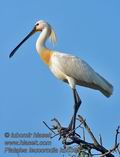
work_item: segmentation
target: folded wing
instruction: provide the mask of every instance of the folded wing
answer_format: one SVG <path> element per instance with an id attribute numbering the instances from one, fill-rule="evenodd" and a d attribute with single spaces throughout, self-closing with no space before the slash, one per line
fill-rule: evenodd
<path id="1" fill-rule="evenodd" d="M 108 97 L 112 94 L 113 88 L 111 84 L 101 76 L 92 69 L 91 66 L 86 63 L 86 62 L 79 58 L 74 56 L 62 53 L 54 53 L 54 54 L 52 58 L 52 62 L 60 71 L 68 76 L 73 78 L 75 79 L 77 84 L 83 86 L 99 90 L 100 91 L 106 96 Z"/>

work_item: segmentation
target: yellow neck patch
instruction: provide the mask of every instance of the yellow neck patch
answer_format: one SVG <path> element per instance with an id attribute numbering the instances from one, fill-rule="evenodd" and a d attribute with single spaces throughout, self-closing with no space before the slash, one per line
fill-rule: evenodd
<path id="1" fill-rule="evenodd" d="M 50 65 L 50 60 L 53 53 L 52 51 L 46 48 L 45 48 L 40 52 L 40 56 L 43 61 L 48 65 Z"/>

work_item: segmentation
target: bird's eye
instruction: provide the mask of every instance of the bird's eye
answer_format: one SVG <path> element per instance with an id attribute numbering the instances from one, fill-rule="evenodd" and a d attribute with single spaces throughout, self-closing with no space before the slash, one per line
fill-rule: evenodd
<path id="1" fill-rule="evenodd" d="M 40 24 L 38 23 L 35 25 L 38 26 Z"/>

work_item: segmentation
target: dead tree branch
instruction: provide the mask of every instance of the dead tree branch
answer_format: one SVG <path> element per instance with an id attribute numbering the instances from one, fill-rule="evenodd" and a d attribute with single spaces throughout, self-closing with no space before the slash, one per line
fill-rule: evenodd
<path id="1" fill-rule="evenodd" d="M 99 144 L 91 130 L 84 119 L 83 118 L 82 116 L 78 115 L 79 121 L 82 123 L 83 122 L 84 127 L 88 132 L 92 139 L 94 143 L 94 144 L 96 147 L 100 145 Z"/>
<path id="2" fill-rule="evenodd" d="M 86 121 L 82 116 L 78 115 L 78 119 L 80 123 L 80 124 L 75 130 L 76 132 L 76 129 L 81 128 L 81 125 L 83 126 L 82 128 L 85 128 L 88 133 L 90 136 L 93 142 L 94 143 L 92 143 L 85 141 L 85 134 L 83 139 L 81 139 L 81 136 L 77 133 L 73 134 L 73 131 L 69 130 L 68 128 L 62 127 L 62 126 L 59 121 L 55 118 L 51 121 L 55 122 L 55 123 L 52 127 L 51 129 L 44 121 L 45 127 L 46 125 L 48 129 L 54 133 L 54 134 L 53 138 L 54 137 L 59 135 L 59 141 L 61 138 L 63 145 L 64 143 L 64 147 L 66 147 L 68 145 L 75 144 L 79 145 L 80 151 L 82 152 L 83 150 L 87 150 L 87 153 L 91 155 L 91 150 L 95 150 L 101 153 L 100 155 L 99 153 L 100 157 L 105 157 L 103 156 L 110 157 L 114 157 L 114 155 L 112 153 L 117 150 L 117 151 L 120 155 L 119 147 L 118 149 L 119 145 L 118 140 L 118 136 L 120 133 L 120 126 L 117 128 L 115 138 L 115 144 L 113 148 L 109 150 L 104 147 L 102 142 L 102 138 L 100 135 L 101 142 L 99 143 L 95 137 L 93 133 L 88 125 Z"/>

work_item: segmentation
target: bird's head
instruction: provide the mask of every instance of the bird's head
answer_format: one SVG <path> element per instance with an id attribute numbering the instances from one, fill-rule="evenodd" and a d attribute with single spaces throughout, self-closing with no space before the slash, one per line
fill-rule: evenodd
<path id="1" fill-rule="evenodd" d="M 22 44 L 30 37 L 37 32 L 41 32 L 45 29 L 49 30 L 48 31 L 48 37 L 49 35 L 51 42 L 52 40 L 53 45 L 56 41 L 56 36 L 54 31 L 50 25 L 46 22 L 42 20 L 38 21 L 37 21 L 34 26 L 31 32 L 17 45 L 10 54 L 9 57 L 10 58 L 11 58 Z"/>
<path id="2" fill-rule="evenodd" d="M 36 22 L 34 28 L 36 33 L 37 32 L 39 31 L 40 33 L 43 29 L 48 28 L 51 30 L 51 26 L 46 22 L 42 20 Z"/>

